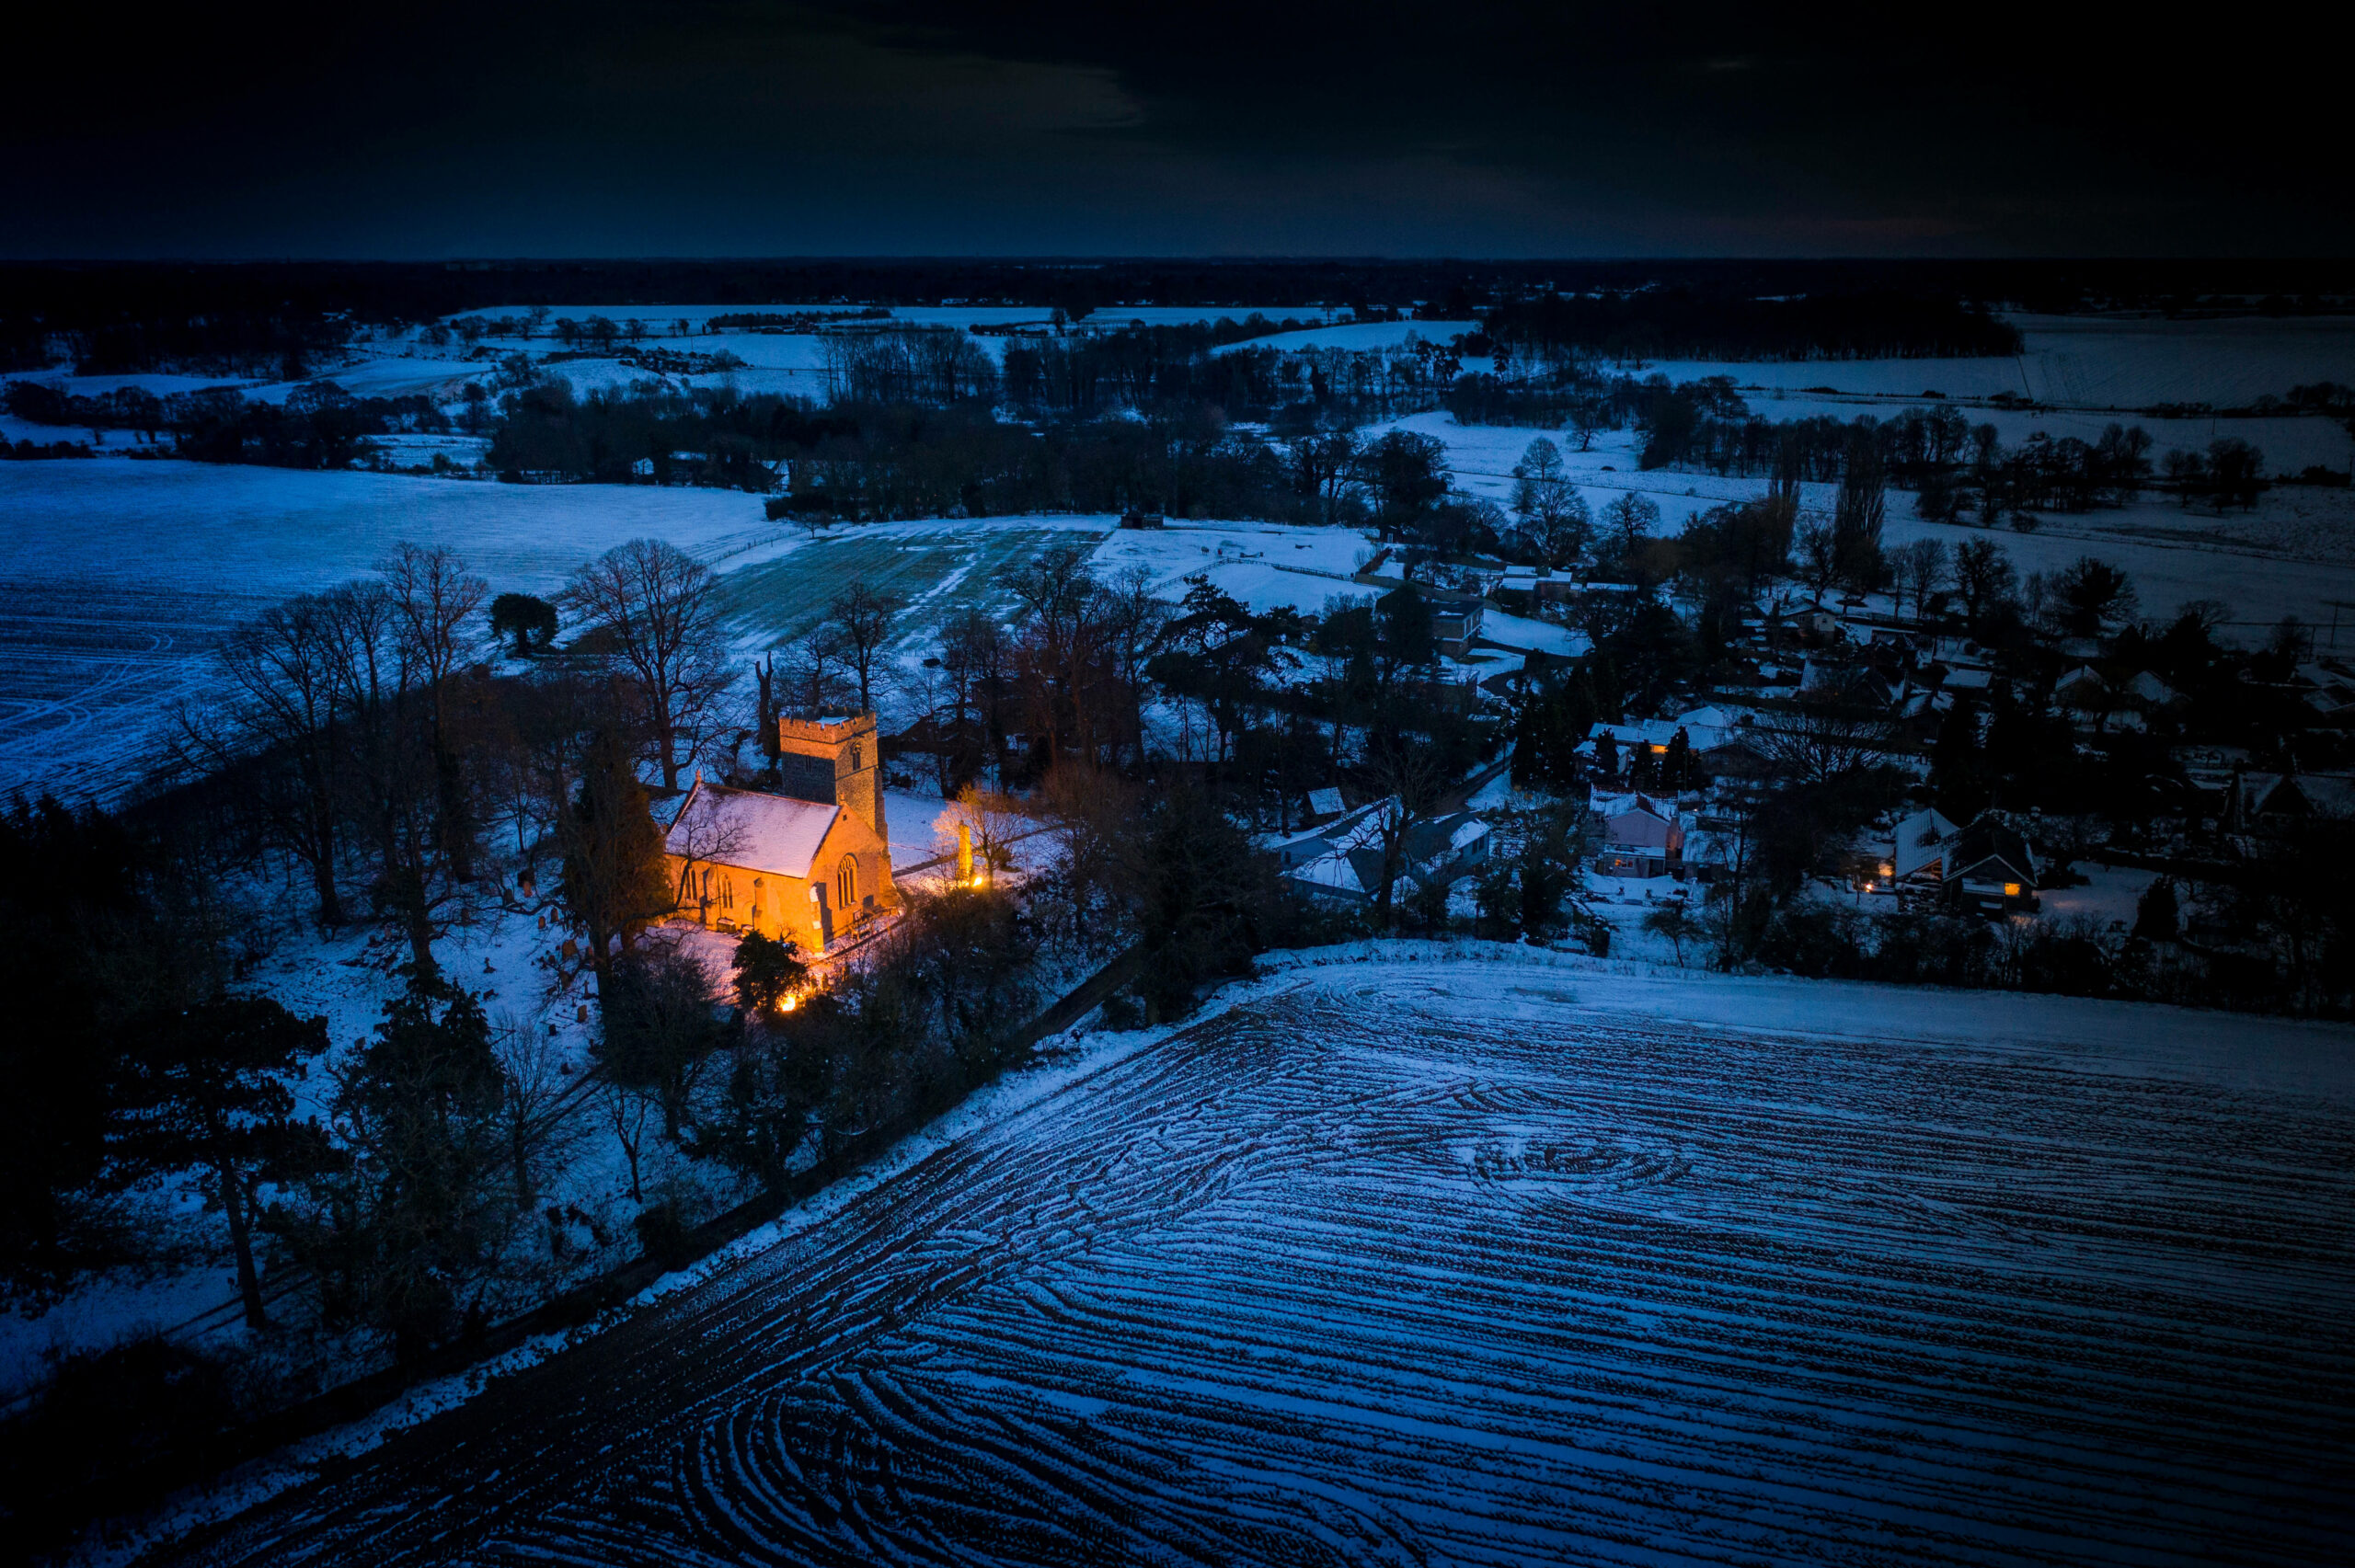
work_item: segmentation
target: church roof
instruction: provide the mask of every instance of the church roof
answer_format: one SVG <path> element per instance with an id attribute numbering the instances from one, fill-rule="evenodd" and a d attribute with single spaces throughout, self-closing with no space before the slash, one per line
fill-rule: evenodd
<path id="1" fill-rule="evenodd" d="M 671 854 L 798 878 L 808 879 L 813 860 L 842 808 L 762 792 L 730 789 L 697 780 L 665 837 L 665 849 Z"/>

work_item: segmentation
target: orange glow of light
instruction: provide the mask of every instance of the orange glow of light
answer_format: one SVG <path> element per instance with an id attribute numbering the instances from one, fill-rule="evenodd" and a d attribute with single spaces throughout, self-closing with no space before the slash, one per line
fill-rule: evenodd
<path id="1" fill-rule="evenodd" d="M 2008 882 L 2004 885 L 2004 893 L 2005 897 L 2010 898 L 2019 897 L 2022 889 L 2021 884 L 2015 882 Z"/>

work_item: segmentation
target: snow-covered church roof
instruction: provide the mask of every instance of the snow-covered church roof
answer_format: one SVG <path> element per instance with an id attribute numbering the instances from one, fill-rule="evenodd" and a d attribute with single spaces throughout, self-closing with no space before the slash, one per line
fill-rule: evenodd
<path id="1" fill-rule="evenodd" d="M 671 854 L 806 880 L 813 860 L 840 811 L 839 807 L 760 792 L 723 788 L 697 779 L 665 836 L 665 849 Z"/>

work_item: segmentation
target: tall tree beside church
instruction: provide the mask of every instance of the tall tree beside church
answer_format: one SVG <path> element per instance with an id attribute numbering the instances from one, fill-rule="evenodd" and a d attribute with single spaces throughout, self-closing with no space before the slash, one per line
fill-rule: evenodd
<path id="1" fill-rule="evenodd" d="M 633 758 L 619 730 L 609 726 L 594 733 L 582 757 L 573 798 L 557 821 L 564 853 L 563 901 L 588 938 L 589 961 L 600 982 L 601 998 L 613 973 L 616 947 L 626 950 L 647 926 L 669 912 L 674 904 L 663 860 L 661 839 L 652 820 L 646 790 L 638 780 Z"/>
<path id="2" fill-rule="evenodd" d="M 117 1092 L 111 1150 L 121 1173 L 141 1175 L 199 1172 L 211 1183 L 211 1199 L 224 1214 L 232 1246 L 238 1290 L 247 1323 L 258 1328 L 268 1322 L 254 1258 L 255 1185 L 308 1169 L 319 1151 L 316 1133 L 294 1121 L 293 1078 L 327 1045 L 325 1018 L 299 1018 L 268 997 L 225 997 L 187 1007 L 144 1014 L 126 1029 L 125 1070 Z"/>
<path id="3" fill-rule="evenodd" d="M 830 601 L 827 614 L 837 631 L 842 654 L 854 671 L 858 686 L 859 712 L 873 711 L 872 687 L 875 671 L 902 603 L 897 597 L 873 589 L 860 578 Z"/>
<path id="4" fill-rule="evenodd" d="M 666 542 L 639 538 L 615 547 L 577 570 L 568 582 L 565 603 L 587 624 L 592 646 L 602 648 L 612 666 L 634 689 L 666 790 L 676 790 L 732 677 L 721 620 L 720 580 L 709 568 Z"/>

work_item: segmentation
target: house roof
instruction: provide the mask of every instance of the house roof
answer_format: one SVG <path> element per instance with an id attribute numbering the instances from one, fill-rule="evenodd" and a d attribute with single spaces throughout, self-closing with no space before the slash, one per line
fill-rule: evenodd
<path id="1" fill-rule="evenodd" d="M 1319 830 L 1287 841 L 1277 848 L 1285 876 L 1326 892 L 1355 898 L 1372 898 L 1380 888 L 1384 856 L 1381 837 L 1385 824 L 1395 820 L 1400 807 L 1395 795 L 1359 807 L 1348 817 Z M 1487 824 L 1470 812 L 1458 812 L 1409 824 L 1401 841 L 1401 875 L 1411 877 L 1453 864 L 1490 831 Z"/>
<path id="2" fill-rule="evenodd" d="M 1951 879 L 1977 874 L 1983 879 L 2016 880 L 2032 888 L 2037 885 L 2038 865 L 2023 837 L 2007 824 L 1984 815 L 1966 828 L 1954 839 L 1947 857 L 1947 876 Z M 1992 876 L 1991 866 L 2005 874 L 1999 878 Z"/>
<path id="3" fill-rule="evenodd" d="M 2096 689 L 2108 690 L 2107 683 L 2098 673 L 2088 665 L 2080 665 L 2061 678 L 2056 683 L 2056 689 L 2081 684 L 2089 684 Z"/>
<path id="4" fill-rule="evenodd" d="M 1934 808 L 1925 808 L 1901 820 L 1894 830 L 1892 862 L 1895 876 L 1901 879 L 1935 865 L 1942 865 L 1947 843 L 1959 830 L 1956 825 Z"/>
<path id="5" fill-rule="evenodd" d="M 1490 832 L 1487 824 L 1469 811 L 1460 811 L 1413 824 L 1406 835 L 1405 845 L 1408 860 L 1419 865 L 1433 861 L 1458 856 Z"/>
<path id="6" fill-rule="evenodd" d="M 1326 786 L 1309 791 L 1307 797 L 1308 805 L 1312 810 L 1321 814 L 1334 814 L 1341 812 L 1345 807 L 1341 791 L 1336 786 Z"/>
<path id="7" fill-rule="evenodd" d="M 842 808 L 762 792 L 724 788 L 697 779 L 664 838 L 667 853 L 806 880 L 815 857 Z"/>
<path id="8" fill-rule="evenodd" d="M 2243 775 L 2244 810 L 2250 815 L 2355 817 L 2355 777 L 2342 775 L 2249 773 Z"/>
<path id="9" fill-rule="evenodd" d="M 1677 816 L 1672 806 L 1665 805 L 1640 793 L 1627 793 L 1614 795 L 1590 795 L 1590 807 L 1605 821 L 1638 813 L 1647 814 L 1665 822 L 1674 822 Z"/>

